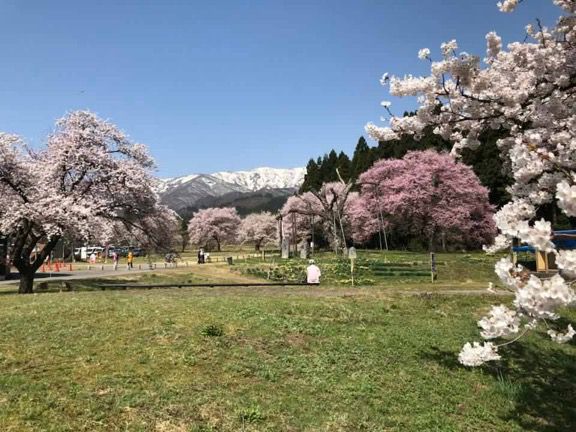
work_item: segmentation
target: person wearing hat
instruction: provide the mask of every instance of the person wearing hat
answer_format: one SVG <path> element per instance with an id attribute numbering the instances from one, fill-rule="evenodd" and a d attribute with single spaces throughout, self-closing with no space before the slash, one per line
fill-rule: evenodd
<path id="1" fill-rule="evenodd" d="M 320 282 L 321 271 L 320 271 L 319 267 L 315 265 L 315 260 L 311 259 L 310 258 L 308 267 L 306 269 L 307 279 L 307 283 L 310 284 L 319 284 Z"/>

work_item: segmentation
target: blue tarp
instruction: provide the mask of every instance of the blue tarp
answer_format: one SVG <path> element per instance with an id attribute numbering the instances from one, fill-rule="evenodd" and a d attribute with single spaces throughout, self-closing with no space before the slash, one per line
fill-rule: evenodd
<path id="1" fill-rule="evenodd" d="M 529 252 L 534 253 L 535 251 L 535 249 L 531 246 L 525 245 L 521 245 L 523 246 L 515 246 L 511 249 L 515 252 Z"/>
<path id="2" fill-rule="evenodd" d="M 560 230 L 553 232 L 554 236 L 552 241 L 558 249 L 567 250 L 576 249 L 576 230 Z M 515 252 L 529 252 L 534 253 L 535 249 L 531 246 L 525 245 L 515 246 L 511 249 Z"/>
<path id="3" fill-rule="evenodd" d="M 568 250 L 566 249 L 576 249 L 576 230 L 563 230 L 559 231 L 554 231 L 554 237 L 552 240 L 558 249 Z"/>

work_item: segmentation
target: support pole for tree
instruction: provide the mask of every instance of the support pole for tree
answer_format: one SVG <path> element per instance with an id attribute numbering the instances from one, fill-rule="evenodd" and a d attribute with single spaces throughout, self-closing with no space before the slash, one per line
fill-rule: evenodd
<path id="1" fill-rule="evenodd" d="M 342 235 L 343 247 L 345 248 L 347 247 L 345 235 L 343 226 L 342 221 L 341 215 L 339 210 L 337 210 L 338 212 L 338 218 L 340 226 L 341 233 Z"/>
<path id="2" fill-rule="evenodd" d="M 436 264 L 435 253 L 433 252 L 430 253 L 431 274 L 431 282 L 434 283 L 436 279 L 437 273 L 436 268 Z"/>
<path id="3" fill-rule="evenodd" d="M 381 223 L 384 239 L 385 244 L 385 248 L 388 252 L 389 249 L 387 239 L 386 229 L 385 227 L 383 215 L 381 210 L 378 212 L 380 212 L 379 216 Z"/>
<path id="4" fill-rule="evenodd" d="M 282 245 L 284 237 L 283 228 L 283 217 L 281 213 L 277 218 L 278 222 L 279 238 L 279 248 L 282 249 Z"/>
<path id="5" fill-rule="evenodd" d="M 298 256 L 297 255 L 297 242 L 296 238 L 297 234 L 296 227 L 296 215 L 293 211 L 292 216 L 292 234 L 294 245 L 294 257 Z"/>

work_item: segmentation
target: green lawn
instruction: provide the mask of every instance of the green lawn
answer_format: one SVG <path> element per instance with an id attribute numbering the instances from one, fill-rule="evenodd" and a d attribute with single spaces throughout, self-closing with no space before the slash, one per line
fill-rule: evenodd
<path id="1" fill-rule="evenodd" d="M 536 334 L 505 350 L 506 360 L 484 369 L 468 369 L 458 365 L 455 358 L 463 342 L 479 338 L 475 321 L 490 303 L 503 300 L 479 296 L 395 295 L 385 287 L 343 288 L 321 286 L 298 289 L 281 288 L 140 290 L 41 294 L 29 296 L 0 295 L 0 431 L 465 431 L 567 431 L 576 429 L 576 380 L 575 345 L 556 345 Z"/>
<path id="2" fill-rule="evenodd" d="M 355 285 L 371 285 L 386 286 L 404 289 L 432 289 L 440 287 L 451 289 L 485 289 L 489 282 L 498 284 L 494 271 L 494 265 L 500 256 L 489 256 L 482 252 L 464 253 L 436 253 L 437 281 L 431 284 L 430 261 L 430 254 L 424 253 L 393 251 L 388 252 L 374 251 L 359 251 L 354 273 Z M 305 280 L 305 271 L 308 261 L 297 258 L 286 260 L 275 257 L 266 261 L 256 258 L 241 260 L 235 267 L 236 271 L 241 274 L 276 281 L 290 281 L 295 282 Z M 352 286 L 350 259 L 337 257 L 332 253 L 321 253 L 313 256 L 322 271 L 322 283 L 339 286 Z"/>

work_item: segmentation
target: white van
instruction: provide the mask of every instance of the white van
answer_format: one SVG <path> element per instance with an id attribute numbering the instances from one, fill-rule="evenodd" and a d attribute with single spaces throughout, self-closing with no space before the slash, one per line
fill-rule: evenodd
<path id="1" fill-rule="evenodd" d="M 84 261 L 88 261 L 89 258 L 92 254 L 93 253 L 101 256 L 104 250 L 105 249 L 99 246 L 84 246 L 86 247 L 77 248 L 74 250 L 74 254 L 77 259 Z"/>

